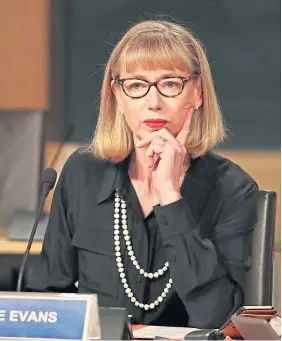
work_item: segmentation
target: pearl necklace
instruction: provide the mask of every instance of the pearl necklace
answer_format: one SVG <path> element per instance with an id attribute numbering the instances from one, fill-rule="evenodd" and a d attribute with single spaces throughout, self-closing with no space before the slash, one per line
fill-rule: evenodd
<path id="1" fill-rule="evenodd" d="M 120 198 L 118 193 L 116 190 L 115 195 L 114 224 L 114 240 L 116 260 L 118 270 L 125 292 L 132 302 L 138 307 L 145 310 L 153 309 L 161 303 L 166 296 L 172 286 L 173 282 L 171 278 L 169 280 L 160 296 L 153 302 L 149 304 L 144 304 L 138 301 L 134 296 L 127 282 L 125 275 L 124 267 L 122 261 L 121 257 L 120 240 L 120 217 L 122 222 L 122 228 L 127 251 L 130 258 L 134 265 L 141 275 L 150 279 L 157 278 L 162 275 L 168 270 L 169 264 L 167 261 L 164 266 L 157 271 L 153 273 L 149 272 L 149 273 L 142 269 L 137 260 L 131 244 L 131 241 L 127 225 L 127 216 L 126 205 L 125 201 Z"/>

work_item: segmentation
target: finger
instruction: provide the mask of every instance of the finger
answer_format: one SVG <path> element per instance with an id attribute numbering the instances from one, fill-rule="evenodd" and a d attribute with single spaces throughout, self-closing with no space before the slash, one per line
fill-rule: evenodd
<path id="1" fill-rule="evenodd" d="M 154 138 L 154 139 L 150 144 L 147 149 L 146 153 L 144 153 L 148 156 L 153 156 L 153 153 L 162 153 L 164 151 L 165 145 L 168 142 L 164 142 L 162 138 L 158 137 L 160 138 Z"/>
<path id="2" fill-rule="evenodd" d="M 165 128 L 164 128 L 150 134 L 136 144 L 136 147 L 140 148 L 145 146 L 152 142 L 155 138 L 162 137 L 162 139 L 165 139 L 173 143 L 176 143 L 176 140 L 174 136 Z"/>
<path id="3" fill-rule="evenodd" d="M 147 158 L 148 157 L 153 157 L 155 153 L 156 154 L 160 154 L 163 153 L 164 149 L 162 146 L 154 145 L 156 146 L 150 145 L 147 150 L 145 154 Z"/>
<path id="4" fill-rule="evenodd" d="M 148 164 L 149 168 L 153 167 L 158 159 L 160 158 L 160 154 L 164 151 L 164 145 L 160 139 L 160 141 L 155 139 L 149 146 L 146 151 L 145 155 L 148 159 Z"/>
<path id="5" fill-rule="evenodd" d="M 159 158 L 160 160 L 160 154 L 158 153 L 153 152 L 152 155 L 145 155 L 147 156 L 148 166 L 149 168 L 153 168 L 156 163 Z"/>
<path id="6" fill-rule="evenodd" d="M 150 134 L 144 138 L 136 144 L 136 147 L 140 148 L 145 146 L 152 142 L 152 140 L 156 137 L 158 132 L 157 131 Z"/>
<path id="7" fill-rule="evenodd" d="M 188 111 L 186 119 L 182 128 L 178 134 L 176 138 L 182 145 L 185 145 L 187 141 L 188 136 L 190 131 L 190 126 L 193 112 L 195 111 L 194 107 L 190 107 Z"/>
<path id="8" fill-rule="evenodd" d="M 160 160 L 160 154 L 156 154 L 156 152 L 153 157 L 153 163 L 152 168 L 156 168 L 157 165 L 159 160 Z"/>

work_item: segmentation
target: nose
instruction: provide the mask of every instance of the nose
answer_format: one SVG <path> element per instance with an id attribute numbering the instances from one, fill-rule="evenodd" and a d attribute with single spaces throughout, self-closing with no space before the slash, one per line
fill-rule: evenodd
<path id="1" fill-rule="evenodd" d="M 146 98 L 149 111 L 150 110 L 157 111 L 161 109 L 162 107 L 162 103 L 161 94 L 160 94 L 155 86 L 151 86 L 150 90 L 145 98 Z"/>

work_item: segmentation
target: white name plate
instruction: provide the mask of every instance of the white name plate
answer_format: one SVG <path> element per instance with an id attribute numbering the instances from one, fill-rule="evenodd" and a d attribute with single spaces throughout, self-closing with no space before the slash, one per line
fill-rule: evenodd
<path id="1" fill-rule="evenodd" d="M 54 340 L 80 341 L 92 339 L 100 339 L 101 337 L 97 295 L 71 294 L 35 293 L 0 292 L 0 340 Z"/>

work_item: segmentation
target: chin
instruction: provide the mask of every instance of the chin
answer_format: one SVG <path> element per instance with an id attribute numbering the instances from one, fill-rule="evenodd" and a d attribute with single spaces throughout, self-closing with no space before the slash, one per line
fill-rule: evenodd
<path id="1" fill-rule="evenodd" d="M 150 132 L 149 131 L 145 132 L 147 131 L 141 131 L 143 132 L 137 131 L 139 132 L 134 133 L 136 132 L 133 132 L 133 136 L 134 140 L 141 140 L 150 134 Z"/>

